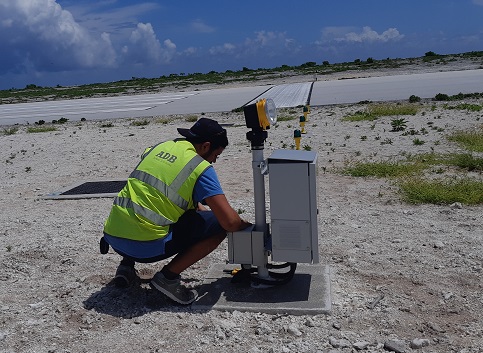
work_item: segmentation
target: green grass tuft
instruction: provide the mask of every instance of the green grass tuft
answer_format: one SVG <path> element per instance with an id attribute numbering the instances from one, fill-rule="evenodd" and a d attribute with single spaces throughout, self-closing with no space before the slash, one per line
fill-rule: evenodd
<path id="1" fill-rule="evenodd" d="M 402 196 L 404 201 L 415 204 L 429 203 L 430 204 L 451 204 L 457 202 L 469 205 L 483 204 L 483 182 L 467 178 L 459 180 L 450 179 L 440 180 L 425 180 L 417 178 L 410 178 L 399 183 Z"/>
<path id="2" fill-rule="evenodd" d="M 346 121 L 351 121 L 355 122 L 360 121 L 372 121 L 384 116 L 414 115 L 421 109 L 418 105 L 411 104 L 389 103 L 384 103 L 382 104 L 371 104 L 363 111 L 359 111 L 351 115 L 346 116 L 341 120 Z"/>
<path id="3" fill-rule="evenodd" d="M 459 131 L 447 137 L 450 141 L 456 142 L 466 149 L 470 151 L 479 152 L 483 152 L 483 127 L 478 131 L 472 131 L 468 132 L 463 131 Z"/>
<path id="4" fill-rule="evenodd" d="M 134 126 L 145 126 L 149 124 L 149 121 L 147 120 L 138 120 L 131 122 L 130 126 L 131 125 Z"/>
<path id="5" fill-rule="evenodd" d="M 39 133 L 46 132 L 57 131 L 57 128 L 52 126 L 44 126 L 42 127 L 28 127 L 27 129 L 27 133 Z"/>
<path id="6" fill-rule="evenodd" d="M 5 135 L 11 135 L 15 134 L 18 130 L 18 128 L 16 127 L 12 127 L 8 128 L 4 128 L 2 132 L 4 136 Z"/>

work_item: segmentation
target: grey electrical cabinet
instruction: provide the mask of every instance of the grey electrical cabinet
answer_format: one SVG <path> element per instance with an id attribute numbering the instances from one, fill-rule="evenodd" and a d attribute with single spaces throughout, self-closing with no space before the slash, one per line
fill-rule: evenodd
<path id="1" fill-rule="evenodd" d="M 271 228 L 271 257 L 273 261 L 301 263 L 319 263 L 318 244 L 317 207 L 317 154 L 311 151 L 289 150 L 275 150 L 267 160 L 268 164 Z"/>

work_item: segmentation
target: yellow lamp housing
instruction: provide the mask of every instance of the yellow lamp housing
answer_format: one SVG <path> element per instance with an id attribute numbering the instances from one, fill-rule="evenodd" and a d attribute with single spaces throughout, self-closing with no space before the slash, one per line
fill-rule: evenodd
<path id="1" fill-rule="evenodd" d="M 258 119 L 260 124 L 260 127 L 264 130 L 268 129 L 271 125 L 276 123 L 276 108 L 274 103 L 272 99 L 262 99 L 256 103 L 258 115 Z"/>
<path id="2" fill-rule="evenodd" d="M 270 125 L 275 124 L 277 120 L 276 113 L 276 107 L 274 101 L 269 98 L 267 99 L 262 99 L 255 103 L 245 106 L 244 109 L 245 118 L 247 127 L 257 130 L 264 130 L 269 129 Z"/>

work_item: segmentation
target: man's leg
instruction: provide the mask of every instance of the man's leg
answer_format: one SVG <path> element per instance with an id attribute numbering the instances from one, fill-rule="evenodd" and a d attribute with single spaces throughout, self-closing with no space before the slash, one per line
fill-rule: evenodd
<path id="1" fill-rule="evenodd" d="M 124 288 L 128 287 L 136 280 L 135 261 L 132 259 L 127 257 L 123 257 L 123 259 L 118 267 L 114 278 L 114 282 L 117 287 Z"/>
<path id="2" fill-rule="evenodd" d="M 213 213 L 209 211 L 193 212 L 186 212 L 172 228 L 172 240 L 166 244 L 166 252 L 171 254 L 176 255 L 162 270 L 155 274 L 151 282 L 152 286 L 176 302 L 183 304 L 189 304 L 195 300 L 199 294 L 194 290 L 190 290 L 180 284 L 180 273 L 216 249 L 226 236 L 226 232 L 222 229 Z"/>
<path id="3" fill-rule="evenodd" d="M 205 257 L 217 248 L 226 237 L 226 231 L 221 232 L 208 238 L 202 240 L 176 255 L 164 268 L 168 271 L 174 274 L 178 275 L 192 265 L 198 261 Z"/>

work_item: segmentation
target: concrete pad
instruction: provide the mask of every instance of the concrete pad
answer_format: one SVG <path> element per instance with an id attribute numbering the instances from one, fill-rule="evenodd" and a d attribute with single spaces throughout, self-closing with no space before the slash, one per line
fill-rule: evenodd
<path id="1" fill-rule="evenodd" d="M 222 272 L 227 269 L 232 269 L 237 266 L 217 264 L 211 267 L 208 275 L 199 291 L 199 298 L 191 305 L 192 309 L 205 311 L 212 310 L 228 311 L 257 312 L 272 314 L 310 315 L 321 314 L 331 314 L 330 278 L 329 267 L 323 264 L 317 264 L 311 265 L 299 264 L 292 280 L 288 284 L 267 288 L 254 288 L 246 283 L 231 283 L 232 275 Z"/>

